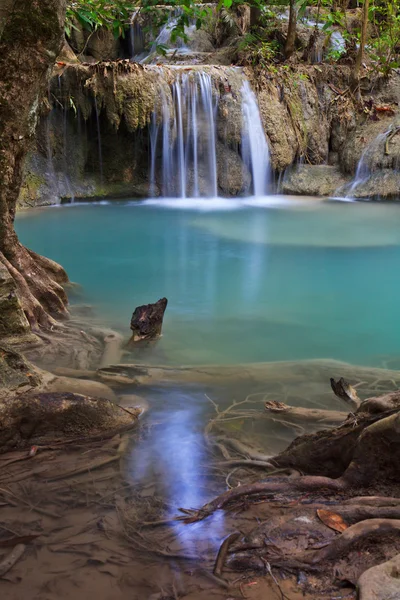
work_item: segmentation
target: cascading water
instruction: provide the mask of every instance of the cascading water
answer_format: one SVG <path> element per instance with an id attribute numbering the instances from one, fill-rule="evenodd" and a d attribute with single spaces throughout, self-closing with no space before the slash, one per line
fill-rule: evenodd
<path id="1" fill-rule="evenodd" d="M 242 99 L 243 115 L 242 152 L 242 158 L 252 174 L 253 186 L 253 192 L 255 196 L 264 196 L 268 193 L 271 179 L 269 147 L 265 135 L 255 94 L 252 90 L 248 81 L 245 80 L 241 89 Z"/>
<path id="2" fill-rule="evenodd" d="M 99 111 L 96 97 L 94 97 L 94 101 L 96 118 L 97 131 L 98 145 L 98 155 L 99 163 L 100 179 L 102 185 L 103 183 L 103 168 L 102 147 L 101 136 Z"/>
<path id="3" fill-rule="evenodd" d="M 214 198 L 218 196 L 218 177 L 240 164 L 244 164 L 243 169 L 247 174 L 247 184 L 251 173 L 253 193 L 257 196 L 265 196 L 270 190 L 270 163 L 269 150 L 262 124 L 256 97 L 244 75 L 238 70 L 232 72 L 239 82 L 236 93 L 232 94 L 226 78 L 216 77 L 208 69 L 172 68 L 168 72 L 172 76 L 170 102 L 166 96 L 165 88 L 160 84 L 161 101 L 155 109 L 149 129 L 150 161 L 149 167 L 150 191 L 151 195 L 157 195 L 157 186 L 162 197 L 203 197 Z M 218 104 L 221 98 L 221 93 L 230 95 L 232 101 L 242 106 L 242 115 L 241 162 L 238 148 L 228 151 L 237 156 L 237 162 L 234 167 L 230 166 L 222 158 L 220 153 L 223 143 L 217 134 L 218 124 Z M 159 77 L 165 81 L 165 72 L 162 67 L 156 67 Z"/>
<path id="4" fill-rule="evenodd" d="M 366 147 L 362 153 L 359 161 L 357 167 L 354 179 L 351 184 L 346 194 L 346 199 L 352 199 L 357 188 L 368 182 L 371 176 L 372 172 L 370 164 L 371 164 L 371 158 L 376 148 L 380 146 L 386 139 L 391 130 L 389 130 L 379 135 L 368 145 Z"/>
<path id="5" fill-rule="evenodd" d="M 162 175 L 159 180 L 162 196 L 174 195 L 183 198 L 188 195 L 195 196 L 216 197 L 218 192 L 217 177 L 216 132 L 216 116 L 217 104 L 211 76 L 206 71 L 194 71 L 188 72 L 178 72 L 172 86 L 173 107 L 170 107 L 164 96 L 162 104 L 161 128 L 156 114 L 152 120 L 150 131 L 150 146 L 151 150 L 150 167 L 151 171 L 150 178 L 154 185 L 158 150 L 160 150 L 161 158 Z M 199 171 L 207 172 L 207 183 L 200 185 Z"/>

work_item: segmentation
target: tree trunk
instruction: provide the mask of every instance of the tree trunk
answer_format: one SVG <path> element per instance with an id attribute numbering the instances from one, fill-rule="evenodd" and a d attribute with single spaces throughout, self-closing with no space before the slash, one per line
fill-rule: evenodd
<path id="1" fill-rule="evenodd" d="M 59 265 L 25 248 L 19 241 L 14 229 L 16 205 L 22 180 L 24 160 L 34 137 L 41 99 L 45 94 L 49 77 L 57 56 L 62 46 L 66 4 L 66 0 L 13 0 L 8 6 L 8 11 L 2 23 L 0 43 L 0 254 L 0 261 L 14 280 L 18 299 L 32 329 L 39 327 L 49 328 L 55 323 L 54 318 L 67 317 L 67 296 L 61 284 L 68 281 L 66 273 Z"/>
<path id="2" fill-rule="evenodd" d="M 362 20 L 361 36 L 360 40 L 360 44 L 356 58 L 354 69 L 352 75 L 352 88 L 355 89 L 358 87 L 360 78 L 360 72 L 362 64 L 365 48 L 367 37 L 368 20 L 369 8 L 369 0 L 364 0 Z"/>
<path id="3" fill-rule="evenodd" d="M 295 50 L 296 33 L 297 17 L 296 3 L 295 0 L 290 0 L 290 5 L 289 20 L 287 37 L 285 45 L 285 55 L 287 59 L 292 55 Z"/>

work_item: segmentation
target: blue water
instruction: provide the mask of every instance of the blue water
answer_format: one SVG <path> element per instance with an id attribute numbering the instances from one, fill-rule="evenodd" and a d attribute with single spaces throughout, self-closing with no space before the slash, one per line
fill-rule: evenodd
<path id="1" fill-rule="evenodd" d="M 175 202 L 120 203 L 56 207 L 24 214 L 17 219 L 17 230 L 23 244 L 63 264 L 72 279 L 83 286 L 79 302 L 93 304 L 97 314 L 104 322 L 129 334 L 130 317 L 135 306 L 165 297 L 169 300 L 162 339 L 157 347 L 157 360 L 172 363 L 223 363 L 322 358 L 334 358 L 360 364 L 381 365 L 400 357 L 400 326 L 399 309 L 400 287 L 400 206 L 352 203 L 324 203 L 281 198 L 272 202 L 206 200 Z"/>

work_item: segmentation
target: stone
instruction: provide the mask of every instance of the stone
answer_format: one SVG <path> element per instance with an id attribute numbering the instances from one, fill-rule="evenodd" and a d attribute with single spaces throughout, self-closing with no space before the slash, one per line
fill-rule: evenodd
<path id="1" fill-rule="evenodd" d="M 243 162 L 238 154 L 225 145 L 218 141 L 217 144 L 217 159 L 218 181 L 218 188 L 225 194 L 231 196 L 236 196 L 250 189 L 251 176 L 247 167 Z"/>
<path id="2" fill-rule="evenodd" d="M 390 560 L 377 566 L 372 567 L 363 573 L 360 577 L 357 584 L 359 596 L 359 600 L 398 600 L 400 597 L 400 553 Z"/>
<path id="3" fill-rule="evenodd" d="M 114 37 L 113 32 L 102 28 L 100 28 L 92 34 L 87 40 L 87 52 L 97 60 L 101 61 L 104 60 L 110 60 L 117 59 L 119 54 L 119 40 Z"/>
<path id="4" fill-rule="evenodd" d="M 348 183 L 349 179 L 344 176 L 337 167 L 328 165 L 298 165 L 286 171 L 282 184 L 282 192 L 286 194 L 317 196 L 330 196 L 334 195 L 338 188 Z"/>
<path id="5" fill-rule="evenodd" d="M 196 52 L 214 52 L 214 46 L 212 42 L 211 36 L 208 32 L 203 29 L 198 29 L 191 33 L 188 40 L 187 45 L 190 49 Z"/>
<path id="6" fill-rule="evenodd" d="M 400 172 L 389 169 L 381 169 L 373 173 L 364 181 L 362 181 L 350 190 L 350 184 L 338 190 L 338 195 L 351 195 L 352 198 L 363 200 L 373 200 L 377 201 L 382 200 L 398 200 L 400 195 Z"/>

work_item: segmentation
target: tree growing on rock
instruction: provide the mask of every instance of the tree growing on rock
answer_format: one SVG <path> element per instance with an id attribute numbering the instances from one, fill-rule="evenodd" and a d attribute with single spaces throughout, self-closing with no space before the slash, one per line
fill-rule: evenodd
<path id="1" fill-rule="evenodd" d="M 1 14 L 0 35 L 0 262 L 14 282 L 20 304 L 15 306 L 15 311 L 21 307 L 32 330 L 39 327 L 50 328 L 55 322 L 54 318 L 67 317 L 67 296 L 62 285 L 69 280 L 63 268 L 54 262 L 31 251 L 21 244 L 14 229 L 16 206 L 22 180 L 23 164 L 34 136 L 39 109 L 47 88 L 48 80 L 63 42 L 66 7 L 66 0 L 15 0 L 6 4 Z"/>

